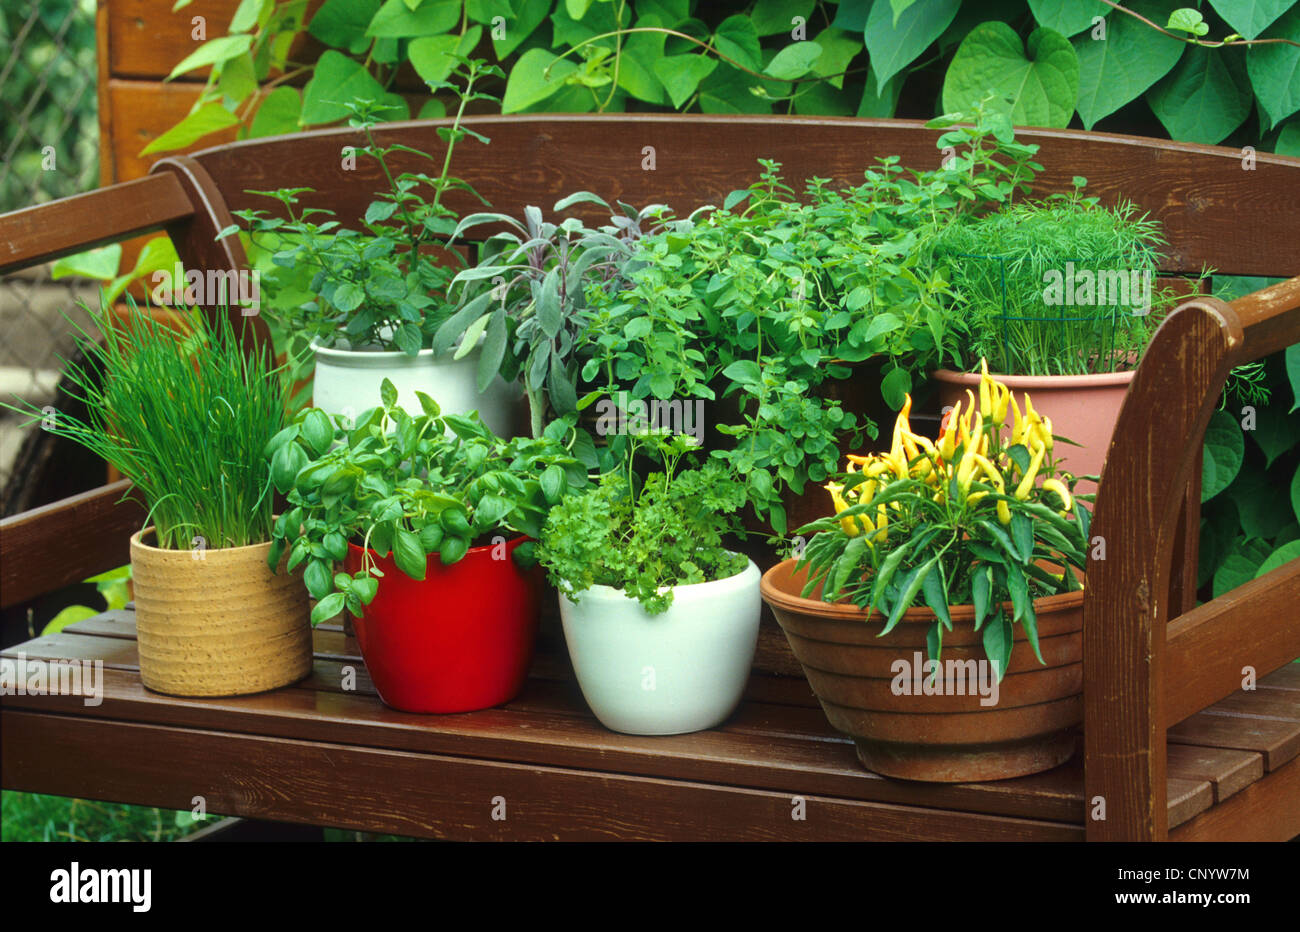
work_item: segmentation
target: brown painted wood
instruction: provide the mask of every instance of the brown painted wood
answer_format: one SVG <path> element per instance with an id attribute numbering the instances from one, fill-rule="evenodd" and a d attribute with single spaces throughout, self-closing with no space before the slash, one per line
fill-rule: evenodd
<path id="1" fill-rule="evenodd" d="M 1289 841 L 1300 835 L 1300 772 L 1300 758 L 1256 781 L 1222 804 L 1214 807 L 1188 823 L 1170 832 L 1170 841 Z"/>
<path id="2" fill-rule="evenodd" d="M 1264 776 L 1264 767 L 1262 755 L 1250 752 L 1172 743 L 1167 747 L 1167 766 L 1170 779 L 1207 780 L 1213 789 L 1216 803 L 1220 802 Z"/>
<path id="3" fill-rule="evenodd" d="M 472 126 L 492 139 L 491 146 L 468 149 L 456 167 L 499 210 L 518 215 L 529 203 L 549 208 L 557 198 L 581 188 L 635 204 L 668 203 L 681 215 L 705 203 L 720 203 L 729 191 L 756 178 L 758 157 L 780 160 L 795 187 L 814 174 L 843 184 L 858 183 L 877 157 L 899 155 L 904 165 L 922 167 L 938 163 L 937 134 L 918 121 L 814 117 L 764 117 L 661 114 L 543 115 L 471 118 Z M 1072 130 L 1024 130 L 1020 136 L 1041 146 L 1038 158 L 1045 166 L 1040 192 L 1068 190 L 1073 176 L 1084 173 L 1092 191 L 1108 202 L 1128 196 L 1162 221 L 1173 248 L 1166 271 L 1195 273 L 1207 264 L 1226 274 L 1300 275 L 1300 259 L 1289 244 L 1300 238 L 1300 159 L 1259 153 L 1255 171 L 1241 172 L 1239 150 Z M 266 200 L 242 192 L 306 184 L 320 192 L 317 204 L 336 209 L 344 222 L 360 217 L 382 179 L 371 164 L 345 171 L 338 156 L 343 146 L 358 144 L 358 133 L 343 128 L 235 143 L 195 153 L 227 198 L 230 208 L 267 207 Z M 398 139 L 429 152 L 439 152 L 438 121 L 386 124 L 376 131 L 381 144 Z M 1225 238 L 1208 219 L 1214 210 L 1219 224 L 1232 226 L 1234 235 Z M 654 149 L 656 170 L 641 170 L 647 146 Z M 448 204 L 463 211 L 480 208 L 467 197 Z"/>
<path id="4" fill-rule="evenodd" d="M 96 55 L 97 79 L 96 83 L 97 119 L 99 134 L 99 183 L 102 188 L 123 179 L 117 175 L 110 143 L 113 126 L 112 111 L 108 91 L 111 73 L 110 60 L 110 35 L 109 20 L 111 3 L 106 0 L 96 4 Z"/>
<path id="5" fill-rule="evenodd" d="M 190 153 L 219 144 L 234 141 L 238 136 L 238 128 L 233 127 L 217 132 L 175 152 L 141 154 L 148 144 L 171 128 L 188 114 L 200 96 L 202 84 L 178 80 L 166 83 L 153 79 L 143 80 L 115 77 L 110 78 L 101 93 L 109 108 L 107 130 L 101 133 L 102 158 L 113 165 L 116 174 L 102 183 L 145 177 L 156 160 L 165 156 Z M 400 92 L 411 113 L 418 113 L 428 98 L 428 93 Z M 409 81 L 401 82 L 399 73 L 399 85 L 409 87 L 422 86 L 412 73 Z"/>
<path id="6" fill-rule="evenodd" d="M 462 840 L 937 840 L 1080 840 L 1082 830 L 1065 824 L 803 795 L 806 819 L 794 820 L 792 795 L 727 786 L 369 748 L 89 719 L 71 715 L 50 716 L 10 709 L 3 709 L 3 783 L 6 787 L 172 807 L 189 807 L 195 794 L 204 796 L 209 812 Z M 506 819 L 493 820 L 493 807 L 504 801 Z M 117 751 L 112 756 L 100 753 L 106 741 Z M 83 763 L 98 760 L 92 774 Z"/>
<path id="7" fill-rule="evenodd" d="M 141 151 L 151 142 L 186 116 L 200 96 L 200 86 L 192 83 L 176 82 L 164 84 L 153 81 L 140 81 L 113 77 L 101 93 L 107 98 L 111 122 L 108 135 L 101 136 L 101 157 L 110 159 L 116 173 L 113 180 L 123 181 L 147 176 L 151 165 L 165 153 L 142 156 Z M 236 140 L 236 130 L 231 128 L 205 138 L 202 144 L 207 146 Z"/>
<path id="8" fill-rule="evenodd" d="M 114 77 L 133 77 L 161 82 L 181 60 L 198 48 L 204 40 L 196 38 L 194 17 L 203 17 L 203 34 L 209 39 L 225 35 L 240 0 L 195 0 L 180 11 L 172 12 L 175 0 L 113 0 L 100 6 L 107 7 L 107 21 L 100 29 L 107 29 L 108 65 Z M 298 62 L 314 61 L 319 55 L 322 47 L 312 40 L 298 42 L 290 53 L 291 60 Z M 206 80 L 209 70 L 203 67 L 180 77 L 176 80 L 191 82 Z M 322 0 L 313 0 L 308 5 L 308 18 L 320 5 Z"/>
<path id="9" fill-rule="evenodd" d="M 1168 813 L 1167 818 L 1170 825 L 1178 825 L 1209 809 L 1214 803 L 1212 786 L 1207 779 L 1189 779 L 1170 776 L 1167 781 Z"/>
<path id="10" fill-rule="evenodd" d="M 1291 692 L 1284 691 L 1255 689 L 1250 691 L 1242 691 L 1228 696 L 1206 709 L 1206 713 L 1237 715 L 1291 722 L 1300 722 L 1300 697 Z"/>
<path id="11" fill-rule="evenodd" d="M 1167 633 L 1165 720 L 1170 726 L 1213 703 L 1242 689 L 1247 667 L 1258 677 L 1280 667 L 1300 656 L 1300 627 L 1293 620 L 1300 597 L 1300 561 L 1296 559 L 1170 621 Z M 1243 629 L 1252 632 L 1249 640 L 1241 637 Z"/>
<path id="12" fill-rule="evenodd" d="M 194 210 L 182 187 L 173 179 L 162 176 L 156 178 L 140 179 L 125 184 L 65 198 L 0 215 L 0 275 L 32 265 L 103 245 L 134 234 L 154 231 L 191 216 Z"/>
<path id="13" fill-rule="evenodd" d="M 1238 347 L 1240 362 L 1253 361 L 1283 350 L 1300 340 L 1300 274 L 1231 302 L 1231 309 L 1244 332 L 1245 342 Z M 1214 304 L 1221 305 L 1216 299 L 1208 299 Z"/>
<path id="14" fill-rule="evenodd" d="M 1300 691 L 1300 663 L 1291 663 L 1258 680 L 1257 686 L 1262 689 L 1274 689 Z"/>
<path id="15" fill-rule="evenodd" d="M 218 240 L 218 233 L 234 223 L 218 188 L 205 170 L 189 156 L 182 155 L 161 159 L 151 171 L 161 177 L 171 176 L 179 181 L 193 207 L 190 215 L 168 226 L 168 233 L 186 270 L 222 271 L 237 275 L 248 268 L 247 257 L 238 236 L 228 236 Z M 205 288 L 199 304 L 209 315 L 223 313 L 229 317 L 235 333 L 240 335 L 247 347 L 261 347 L 269 354 L 273 352 L 269 330 L 260 315 L 241 308 L 234 301 L 221 302 Z"/>
<path id="16" fill-rule="evenodd" d="M 723 727 L 706 733 L 662 738 L 619 735 L 602 728 L 588 710 L 574 682 L 530 681 L 522 695 L 504 707 L 467 716 L 421 716 L 390 710 L 378 701 L 362 664 L 355 665 L 355 691 L 342 690 L 339 664 L 317 660 L 313 675 L 296 687 L 257 696 L 219 700 L 176 699 L 149 692 L 139 682 L 131 639 L 80 633 L 95 619 L 68 628 L 57 638 L 41 638 L 5 651 L 10 656 L 21 650 L 31 659 L 106 659 L 102 705 L 87 709 L 79 697 L 8 697 L 6 705 L 49 714 L 77 714 L 187 728 L 238 731 L 293 739 L 335 741 L 358 745 L 724 783 L 774 790 L 1079 823 L 1083 814 L 1081 758 L 1045 774 L 1001 782 L 943 786 L 889 780 L 861 769 L 849 741 L 831 731 L 820 710 L 747 701 Z M 1193 815 L 1200 805 L 1183 790 L 1171 795 L 1171 825 Z"/>
<path id="17" fill-rule="evenodd" d="M 1194 440 L 1203 436 L 1214 400 L 1226 377 L 1230 325 L 1209 302 L 1195 301 L 1182 305 L 1164 321 L 1148 347 L 1120 413 L 1090 534 L 1105 540 L 1106 558 L 1089 563 L 1084 612 L 1085 724 L 1088 799 L 1106 799 L 1106 819 L 1090 822 L 1088 838 L 1102 840 L 1163 839 L 1166 835 L 1164 728 L 1164 628 L 1177 610 L 1171 604 L 1171 564 L 1179 514 L 1184 508 Z M 1201 353 L 1186 353 L 1188 346 L 1204 347 Z"/>
<path id="18" fill-rule="evenodd" d="M 1121 411 L 1091 534 L 1105 539 L 1108 559 L 1091 563 L 1085 603 L 1084 662 L 1089 684 L 1085 690 L 1086 798 L 1107 801 L 1107 819 L 1088 824 L 1089 840 L 1159 840 L 1168 837 L 1165 726 L 1238 689 L 1243 664 L 1267 671 L 1295 657 L 1297 642 L 1290 608 L 1298 595 L 1295 567 L 1286 566 L 1249 587 L 1245 612 L 1230 600 L 1217 599 L 1177 620 L 1189 602 L 1186 567 L 1174 565 L 1175 557 L 1196 553 L 1178 526 L 1194 527 L 1193 473 L 1200 471 L 1200 447 L 1208 420 L 1230 369 L 1300 340 L 1300 277 L 1229 304 L 1209 297 L 1186 302 L 1164 321 L 1149 346 Z M 1253 726 L 1246 724 L 1235 744 L 1225 739 L 1215 745 L 1265 751 L 1269 770 L 1293 755 L 1289 735 L 1273 734 L 1269 747 L 1251 747 Z M 1183 743 L 1214 743 L 1188 740 L 1196 728 L 1222 731 L 1227 715 L 1201 713 L 1169 731 L 1168 740 Z M 1232 638 L 1220 618 L 1248 616 L 1251 639 Z M 1238 717 L 1233 724 L 1255 721 Z"/>
<path id="19" fill-rule="evenodd" d="M 1257 752 L 1263 755 L 1265 770 L 1271 772 L 1280 768 L 1300 754 L 1300 723 L 1230 714 L 1220 714 L 1204 711 L 1169 729 L 1168 740 L 1173 743 L 1219 748 L 1226 748 Z"/>
<path id="20" fill-rule="evenodd" d="M 129 536 L 144 525 L 144 509 L 132 500 L 123 498 L 130 488 L 130 481 L 123 480 L 108 486 L 0 520 L 0 607 L 8 607 L 129 562 Z"/>

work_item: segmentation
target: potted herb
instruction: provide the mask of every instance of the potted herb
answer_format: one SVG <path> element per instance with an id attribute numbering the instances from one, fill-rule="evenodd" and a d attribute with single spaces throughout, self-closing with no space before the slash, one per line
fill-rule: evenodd
<path id="1" fill-rule="evenodd" d="M 285 396 L 283 374 L 260 352 L 246 353 L 228 317 L 194 313 L 186 335 L 142 313 L 124 327 L 100 318 L 97 336 L 78 326 L 77 343 L 87 362 L 67 365 L 66 374 L 89 413 L 85 422 L 59 412 L 47 417 L 29 406 L 27 413 L 44 418 L 44 428 L 85 445 L 129 479 L 153 523 L 131 537 L 131 560 L 140 669 L 146 688 L 179 696 L 225 696 L 260 692 L 293 683 L 311 671 L 312 647 L 306 596 L 292 575 L 274 573 L 272 494 L 268 465 L 255 454 L 283 428 Z"/>
<path id="2" fill-rule="evenodd" d="M 734 515 L 743 504 L 743 491 L 716 460 L 692 469 L 679 469 L 681 459 L 692 446 L 688 437 L 647 435 L 636 438 L 632 451 L 649 448 L 662 456 L 662 469 L 641 482 L 631 470 L 631 456 L 623 469 L 606 473 L 592 489 L 567 496 L 548 516 L 537 553 L 560 594 L 561 617 L 569 654 L 583 694 L 598 719 L 611 730 L 635 734 L 677 734 L 710 728 L 727 719 L 741 698 L 754 654 L 760 617 L 759 571 L 752 561 L 725 548 L 722 535 L 735 527 Z"/>
<path id="3" fill-rule="evenodd" d="M 1074 193 L 1019 203 L 948 226 L 935 239 L 935 257 L 950 277 L 955 298 L 951 310 L 961 349 L 955 356 L 964 372 L 941 368 L 932 373 L 942 407 L 950 408 L 981 380 L 976 361 L 985 358 L 995 376 L 1019 394 L 1031 393 L 1040 407 L 1078 446 L 1062 453 L 1061 460 L 1074 474 L 1100 474 L 1119 410 L 1145 345 L 1172 301 L 1172 291 L 1154 286 L 1164 240 L 1158 223 L 1127 202 L 1109 209 L 1081 193 L 1086 180 L 1076 177 Z"/>
<path id="4" fill-rule="evenodd" d="M 433 158 L 404 144 L 380 145 L 373 132 L 382 107 L 369 101 L 349 101 L 350 123 L 366 140 L 355 155 L 376 160 L 388 185 L 366 209 L 361 230 L 342 227 L 329 209 L 303 206 L 308 187 L 257 193 L 277 201 L 280 211 L 248 210 L 235 212 L 247 227 L 255 261 L 264 274 L 265 316 L 284 344 L 296 376 L 314 368 L 313 403 L 325 411 L 356 417 L 358 398 L 376 398 L 385 378 L 397 387 L 401 405 L 418 413 L 415 391 L 424 391 L 449 412 L 477 411 L 497 434 L 513 434 L 520 419 L 518 394 L 499 379 L 475 385 L 481 331 L 452 352 L 449 344 L 433 350 L 433 335 L 453 312 L 447 288 L 465 258 L 450 246 L 458 217 L 443 201 L 450 190 L 474 190 L 450 171 L 457 144 L 471 136 L 485 144 L 488 140 L 462 124 L 470 102 L 495 99 L 477 88 L 482 81 L 502 72 L 478 60 L 460 60 L 453 75 L 459 82 L 430 84 L 431 91 L 448 90 L 460 101 L 451 125 L 438 130 L 447 147 L 437 176 L 417 171 L 396 172 L 390 163 L 395 152 Z M 221 233 L 226 236 L 239 229 L 233 225 Z"/>
<path id="5" fill-rule="evenodd" d="M 1057 476 L 1051 424 L 1028 409 L 1022 413 L 1007 387 L 985 376 L 977 410 L 954 411 L 936 444 L 910 431 L 908 398 L 895 424 L 890 452 L 852 458 L 842 481 L 828 486 L 837 512 L 800 530 L 813 535 L 801 557 L 786 561 L 765 573 L 761 588 L 832 725 L 854 738 L 863 765 L 886 776 L 941 782 L 1002 779 L 1049 769 L 1070 758 L 1082 712 L 1082 588 L 1076 572 L 1084 567 L 1090 517 L 1067 482 Z"/>
<path id="6" fill-rule="evenodd" d="M 972 126 L 956 126 L 957 117 L 942 118 L 931 125 L 948 130 L 937 141 L 955 153 L 938 168 L 907 172 L 893 157 L 866 171 L 862 185 L 834 191 L 824 179 L 811 178 L 801 197 L 782 179 L 779 163 L 760 159 L 761 175 L 751 187 L 731 192 L 720 207 L 703 208 L 689 219 L 640 239 L 623 291 L 599 295 L 579 347 L 585 378 L 602 377 L 609 393 L 648 403 L 699 399 L 712 404 L 711 455 L 725 461 L 745 484 L 747 503 L 779 534 L 817 515 L 816 495 L 806 484 L 822 482 L 835 471 L 840 455 L 860 443 L 860 432 L 876 437 L 875 416 L 889 416 L 912 387 L 912 376 L 955 352 L 955 337 L 945 305 L 948 283 L 927 257 L 934 231 L 958 216 L 1007 201 L 1024 188 L 1036 169 L 1033 147 L 1016 143 L 1008 120 L 978 112 Z"/>
<path id="7" fill-rule="evenodd" d="M 416 712 L 462 712 L 502 704 L 517 695 L 528 671 L 537 621 L 538 589 L 530 538 L 536 538 L 549 508 L 569 490 L 586 484 L 586 469 L 571 455 L 572 421 L 554 421 L 541 438 L 502 440 L 491 433 L 476 415 L 442 415 L 435 400 L 417 391 L 421 412 L 412 416 L 401 405 L 394 384 L 383 381 L 380 405 L 363 413 L 350 428 L 315 407 L 305 411 L 266 446 L 275 485 L 287 498 L 286 512 L 274 524 L 271 560 L 285 553 L 289 570 L 301 568 L 306 590 L 317 602 L 311 613 L 313 625 L 349 611 L 369 671 L 382 701 L 395 708 Z"/>
<path id="8" fill-rule="evenodd" d="M 435 352 L 444 351 L 457 341 L 473 343 L 482 337 L 489 350 L 480 357 L 477 384 L 484 387 L 500 373 L 519 379 L 528 402 L 532 434 L 539 437 L 549 414 L 563 416 L 577 411 L 579 375 L 576 348 L 590 320 L 589 293 L 612 294 L 624 287 L 635 244 L 641 237 L 673 226 L 663 205 L 652 205 L 640 210 L 619 201 L 617 213 L 599 195 L 579 191 L 554 204 L 555 212 L 588 202 L 611 212 L 610 224 L 592 230 L 574 216 L 557 223 L 544 220 L 540 208 L 527 207 L 523 221 L 498 213 L 476 213 L 462 220 L 452 239 L 485 224 L 507 226 L 484 242 L 478 266 L 458 272 L 451 286 L 462 286 L 456 311 L 439 329 L 432 344 Z"/>

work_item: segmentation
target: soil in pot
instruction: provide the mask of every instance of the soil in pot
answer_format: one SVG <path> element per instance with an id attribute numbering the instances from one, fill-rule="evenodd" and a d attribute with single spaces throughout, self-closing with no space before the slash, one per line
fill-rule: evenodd
<path id="1" fill-rule="evenodd" d="M 143 542 L 153 537 L 152 526 L 131 537 L 131 557 L 141 678 L 147 688 L 164 694 L 187 697 L 244 695 L 278 688 L 304 678 L 312 669 L 312 641 L 307 598 L 300 577 L 283 569 L 273 574 L 266 563 L 271 543 L 232 548 L 197 550 L 160 549 Z"/>
<path id="2" fill-rule="evenodd" d="M 869 769 L 889 777 L 944 783 L 1008 779 L 1051 769 L 1067 761 L 1075 751 L 1074 728 L 1082 722 L 1082 591 L 1036 600 L 1040 649 L 1046 664 L 1039 664 L 1020 625 L 1015 626 L 1015 642 L 1006 676 L 998 683 L 982 649 L 982 633 L 973 631 L 973 607 L 959 606 L 952 608 L 953 631 L 945 631 L 940 679 L 927 682 L 926 636 L 935 616 L 927 609 L 911 609 L 888 635 L 878 638 L 884 620 L 878 615 L 870 619 L 854 605 L 801 597 L 804 572 L 795 573 L 795 560 L 787 560 L 763 574 L 762 597 L 772 608 L 831 725 L 854 739 L 860 761 Z"/>
<path id="3" fill-rule="evenodd" d="M 514 550 L 527 539 L 522 537 L 470 548 L 462 560 L 445 567 L 436 554 L 429 556 L 425 580 L 415 581 L 399 570 L 391 557 L 370 556 L 383 574 L 377 594 L 362 617 L 353 619 L 354 630 L 372 680 L 381 699 L 392 708 L 419 713 L 456 713 L 488 708 L 510 701 L 522 689 L 533 656 L 541 581 L 538 569 L 521 570 L 513 559 Z M 362 568 L 363 550 L 351 543 L 343 571 L 354 574 Z"/>

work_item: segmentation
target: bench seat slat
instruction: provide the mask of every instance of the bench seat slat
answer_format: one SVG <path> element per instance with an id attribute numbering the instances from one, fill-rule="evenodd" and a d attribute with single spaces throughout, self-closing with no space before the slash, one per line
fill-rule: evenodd
<path id="1" fill-rule="evenodd" d="M 1220 802 L 1262 777 L 1264 773 L 1263 756 L 1258 753 L 1220 748 L 1213 748 L 1171 743 L 1167 750 L 1168 773 L 1170 777 L 1207 780 L 1213 788 L 1216 802 Z"/>
<path id="2" fill-rule="evenodd" d="M 139 723 L 97 720 L 73 715 L 48 716 L 4 708 L 4 771 L 17 789 L 34 788 L 62 795 L 84 794 L 89 788 L 116 801 L 189 808 L 196 793 L 204 795 L 209 812 L 460 840 L 877 840 L 1082 840 L 1082 827 L 1058 823 L 809 795 L 803 799 L 808 819 L 793 820 L 790 794 L 734 786 L 430 754 L 230 732 L 205 732 Z M 59 752 L 19 755 L 14 748 L 34 748 L 40 743 Z M 496 799 L 506 802 L 506 820 L 491 818 Z M 111 739 L 115 754 L 102 755 L 104 738 Z M 91 779 L 83 762 L 97 760 Z"/>
<path id="3" fill-rule="evenodd" d="M 179 699 L 148 692 L 139 682 L 131 611 L 115 611 L 75 624 L 58 635 L 37 639 L 4 651 L 10 656 L 21 650 L 31 659 L 104 659 L 104 704 L 87 709 L 78 697 L 6 697 L 4 707 L 95 718 L 107 728 L 122 720 L 163 727 L 207 731 L 240 731 L 284 740 L 345 743 L 354 746 L 640 775 L 647 778 L 698 781 L 770 791 L 1039 820 L 1082 825 L 1083 807 L 1081 757 L 1051 772 L 999 783 L 935 786 L 886 779 L 861 769 L 850 742 L 831 729 L 819 709 L 748 700 L 720 729 L 689 735 L 665 737 L 627 736 L 607 731 L 593 719 L 572 679 L 531 679 L 523 694 L 508 706 L 467 716 L 420 716 L 391 710 L 379 703 L 360 658 L 324 659 L 318 653 L 322 645 L 336 650 L 347 645 L 340 630 L 315 631 L 318 655 L 312 675 L 297 686 L 256 696 L 225 699 Z M 1175 773 L 1169 791 L 1171 824 L 1180 824 L 1212 804 L 1216 787 L 1208 774 Z M 354 668 L 355 690 L 342 689 L 344 665 Z"/>
<path id="4" fill-rule="evenodd" d="M 1266 771 L 1274 771 L 1295 758 L 1300 751 L 1300 723 L 1205 710 L 1168 730 L 1168 742 L 1173 743 L 1253 751 L 1263 754 Z"/>

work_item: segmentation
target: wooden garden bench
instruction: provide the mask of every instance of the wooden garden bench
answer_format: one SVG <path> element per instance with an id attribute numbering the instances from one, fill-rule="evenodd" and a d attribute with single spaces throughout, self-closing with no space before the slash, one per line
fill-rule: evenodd
<path id="1" fill-rule="evenodd" d="M 1106 539 L 1107 559 L 1090 568 L 1084 626 L 1085 716 L 1080 755 L 1055 771 L 1008 781 L 946 786 L 890 780 L 862 770 L 850 741 L 830 730 L 778 628 L 764 626 L 745 703 L 724 726 L 691 736 L 639 737 L 609 733 L 586 711 L 556 628 L 544 626 L 533 675 L 519 698 L 505 707 L 465 715 L 422 716 L 392 711 L 377 700 L 354 642 L 333 626 L 317 629 L 315 672 L 296 686 L 252 697 L 198 701 L 150 694 L 139 681 L 132 611 L 110 612 L 7 650 L 5 656 L 103 661 L 103 704 L 87 707 L 78 696 L 6 696 L 0 702 L 3 787 L 187 809 L 201 796 L 210 813 L 448 838 L 1096 840 L 1289 838 L 1300 835 L 1300 669 L 1300 560 L 1199 607 L 1194 604 L 1201 439 L 1230 367 L 1300 342 L 1300 277 L 1231 303 L 1208 299 L 1186 303 L 1163 325 L 1141 364 L 1122 410 L 1092 531 Z M 546 115 L 473 119 L 492 145 L 464 150 L 457 170 L 500 210 L 517 214 L 582 188 L 635 204 L 670 203 L 680 215 L 752 180 L 758 157 L 777 159 L 795 182 L 813 175 L 852 184 L 878 156 L 899 155 L 907 166 L 933 164 L 935 134 L 915 122 L 814 118 Z M 188 268 L 238 271 L 246 260 L 235 240 L 214 241 L 235 209 L 268 206 L 246 190 L 308 185 L 346 222 L 360 217 L 380 177 L 362 158 L 352 172 L 342 169 L 342 148 L 360 142 L 352 130 L 328 130 L 228 145 L 159 162 L 150 177 L 0 217 L 0 273 L 147 231 L 168 230 Z M 1172 246 L 1164 274 L 1193 277 L 1208 265 L 1222 274 L 1300 276 L 1300 160 L 1124 136 L 1024 130 L 1046 168 L 1037 191 L 1067 190 L 1077 174 L 1108 202 L 1124 194 L 1162 219 Z M 127 538 L 143 519 L 120 483 L 0 521 L 0 608 L 15 605 L 128 561 Z M 388 124 L 377 135 L 437 152 L 436 123 Z M 1242 691 L 1243 666 L 1254 669 L 1259 688 Z"/>

